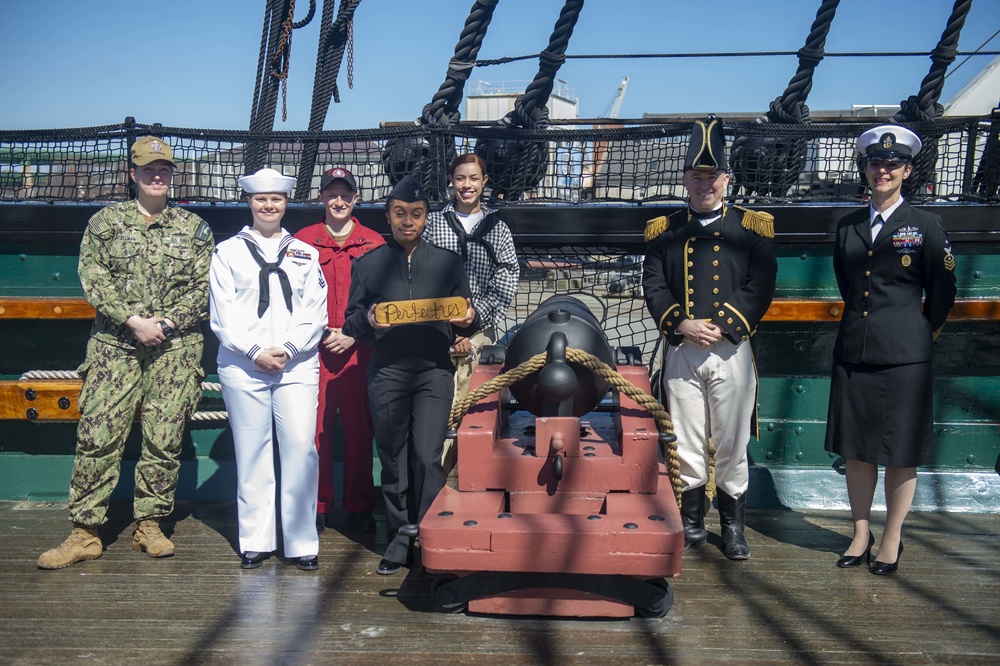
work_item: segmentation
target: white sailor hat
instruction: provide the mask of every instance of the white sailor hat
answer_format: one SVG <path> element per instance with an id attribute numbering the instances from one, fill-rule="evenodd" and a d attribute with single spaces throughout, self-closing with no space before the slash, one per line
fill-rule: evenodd
<path id="1" fill-rule="evenodd" d="M 295 187 L 296 179 L 292 177 L 286 176 L 271 168 L 264 168 L 251 175 L 238 178 L 238 184 L 247 194 L 264 193 L 279 193 L 288 194 Z"/>
<path id="2" fill-rule="evenodd" d="M 883 125 L 871 129 L 861 134 L 857 142 L 857 150 L 867 159 L 909 162 L 922 149 L 922 143 L 919 137 L 913 132 L 899 125 Z"/>

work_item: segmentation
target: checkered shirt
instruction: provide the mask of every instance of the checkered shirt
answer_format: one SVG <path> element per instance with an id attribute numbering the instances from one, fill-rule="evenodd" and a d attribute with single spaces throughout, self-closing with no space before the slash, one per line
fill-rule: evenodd
<path id="1" fill-rule="evenodd" d="M 484 327 L 493 326 L 502 330 L 507 310 L 516 295 L 519 275 L 519 266 L 511 233 L 504 221 L 499 221 L 482 239 L 493 247 L 497 260 L 496 264 L 483 245 L 477 242 L 467 242 L 466 268 L 473 296 L 473 306 L 481 318 Z M 429 213 L 427 225 L 422 237 L 434 245 L 456 252 L 461 256 L 460 239 L 444 217 L 446 213 L 454 210 L 454 201 L 449 201 L 441 211 Z M 484 219 L 479 222 L 470 236 L 476 235 L 486 218 L 497 211 L 483 204 Z"/>

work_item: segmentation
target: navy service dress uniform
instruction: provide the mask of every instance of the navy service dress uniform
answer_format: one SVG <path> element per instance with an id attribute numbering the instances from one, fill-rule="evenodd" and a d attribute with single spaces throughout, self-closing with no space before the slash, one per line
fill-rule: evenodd
<path id="1" fill-rule="evenodd" d="M 870 207 L 847 215 L 838 225 L 833 257 L 836 279 L 845 305 L 834 349 L 834 362 L 825 449 L 864 462 L 895 467 L 914 467 L 931 463 L 933 434 L 932 355 L 933 342 L 946 320 L 956 296 L 955 259 L 940 217 L 901 201 L 888 215 L 873 242 L 872 227 L 876 212 Z"/>
<path id="2" fill-rule="evenodd" d="M 692 207 L 647 223 L 646 238 L 650 242 L 644 258 L 642 287 L 648 310 L 666 342 L 661 373 L 665 399 L 676 432 L 682 491 L 681 515 L 685 528 L 685 547 L 705 542 L 708 535 L 704 528 L 706 491 L 710 470 L 710 442 L 714 449 L 720 519 L 726 555 L 732 559 L 747 559 L 750 551 L 743 534 L 748 472 L 747 444 L 751 434 L 756 434 L 757 375 L 751 340 L 772 299 L 778 267 L 773 247 L 773 217 L 767 214 L 725 205 L 721 179 L 728 173 L 723 130 L 718 118 L 695 124 L 684 167 L 688 195 L 698 192 L 702 202 L 718 196 L 719 204 L 713 211 L 701 212 Z M 723 336 L 707 347 L 689 341 L 677 328 L 687 319 L 712 322 Z M 695 172 L 709 172 L 704 179 Z"/>
<path id="3" fill-rule="evenodd" d="M 272 427 L 276 430 L 280 463 L 281 525 L 285 558 L 302 558 L 318 554 L 319 540 L 315 521 L 318 484 L 318 454 L 314 443 L 317 419 L 319 365 L 317 348 L 327 321 L 327 289 L 318 260 L 318 251 L 282 229 L 280 238 L 265 239 L 246 228 L 219 245 L 211 263 L 211 327 L 219 339 L 218 372 L 232 432 L 237 465 L 239 542 L 240 552 L 268 553 L 276 550 L 277 508 L 275 504 L 276 479 L 273 452 Z M 289 358 L 282 372 L 264 372 L 254 360 L 269 347 L 280 347 Z M 263 268 L 258 258 L 271 266 Z"/>

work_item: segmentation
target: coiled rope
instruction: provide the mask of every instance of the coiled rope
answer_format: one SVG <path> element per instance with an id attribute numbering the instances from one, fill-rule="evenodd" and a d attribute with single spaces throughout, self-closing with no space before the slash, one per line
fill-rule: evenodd
<path id="1" fill-rule="evenodd" d="M 608 382 L 649 412 L 654 418 L 659 432 L 670 435 L 674 434 L 672 422 L 665 408 L 650 395 L 630 382 L 618 372 L 593 355 L 583 350 L 567 347 L 566 352 L 566 359 L 585 367 Z M 547 363 L 547 352 L 542 352 L 531 357 L 517 366 L 489 380 L 454 404 L 449 414 L 448 430 L 456 430 L 461 420 L 472 406 L 484 398 L 538 372 Z M 665 442 L 662 447 L 667 470 L 676 499 L 679 507 L 681 502 L 680 475 L 680 465 L 675 438 L 671 437 L 671 441 Z"/>

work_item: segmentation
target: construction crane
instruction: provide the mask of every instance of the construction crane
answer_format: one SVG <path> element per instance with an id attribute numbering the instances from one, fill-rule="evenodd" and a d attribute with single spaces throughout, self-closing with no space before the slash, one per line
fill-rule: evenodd
<path id="1" fill-rule="evenodd" d="M 608 112 L 598 117 L 605 118 L 614 119 L 618 118 L 628 83 L 629 77 L 626 75 L 619 86 L 615 97 Z"/>

